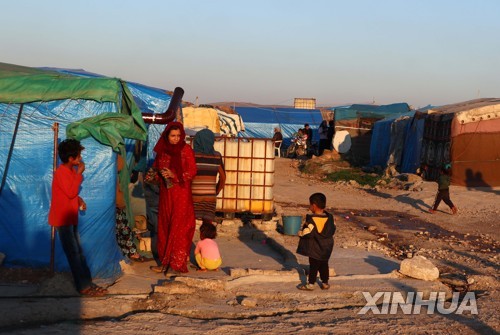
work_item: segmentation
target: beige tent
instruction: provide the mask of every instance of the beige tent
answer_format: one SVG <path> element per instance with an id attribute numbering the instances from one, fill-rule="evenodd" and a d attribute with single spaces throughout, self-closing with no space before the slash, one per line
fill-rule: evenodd
<path id="1" fill-rule="evenodd" d="M 183 124 L 186 129 L 198 130 L 202 129 L 207 128 L 211 130 L 216 134 L 220 134 L 221 130 L 220 126 L 219 117 L 216 109 L 212 108 L 202 107 L 194 107 L 182 107 L 182 116 Z"/>
<path id="2" fill-rule="evenodd" d="M 434 135 L 437 141 L 445 142 L 445 137 L 451 138 L 451 147 L 443 146 L 442 155 L 446 161 L 446 151 L 450 149 L 449 158 L 452 164 L 452 183 L 458 185 L 477 187 L 500 186 L 500 98 L 484 98 L 432 108 L 428 112 L 429 118 L 439 120 Z M 449 131 L 443 127 L 445 119 L 451 120 L 451 125 Z M 433 151 L 438 154 L 438 144 Z"/>

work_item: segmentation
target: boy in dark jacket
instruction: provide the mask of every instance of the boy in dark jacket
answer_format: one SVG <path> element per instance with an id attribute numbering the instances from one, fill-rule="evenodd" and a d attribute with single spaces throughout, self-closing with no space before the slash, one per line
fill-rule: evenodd
<path id="1" fill-rule="evenodd" d="M 434 203 L 432 207 L 429 211 L 432 214 L 434 214 L 438 207 L 442 199 L 450 208 L 453 214 L 457 214 L 458 210 L 451 200 L 450 198 L 449 189 L 450 184 L 451 166 L 450 164 L 445 164 L 441 170 L 441 173 L 438 179 L 438 191 L 436 195 Z"/>
<path id="2" fill-rule="evenodd" d="M 318 270 L 322 282 L 321 289 L 329 289 L 329 266 L 328 262 L 332 252 L 334 243 L 333 236 L 335 234 L 336 228 L 333 215 L 325 211 L 326 203 L 326 196 L 321 193 L 314 193 L 309 197 L 310 206 L 310 210 L 313 214 L 306 215 L 306 219 L 301 231 L 298 234 L 300 238 L 297 250 L 297 253 L 309 257 L 309 270 L 308 283 L 299 285 L 297 289 L 306 290 L 313 290 L 316 282 Z"/>

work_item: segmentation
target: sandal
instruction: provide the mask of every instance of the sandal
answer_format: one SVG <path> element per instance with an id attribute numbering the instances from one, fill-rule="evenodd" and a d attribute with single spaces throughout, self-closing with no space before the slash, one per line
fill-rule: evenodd
<path id="1" fill-rule="evenodd" d="M 323 290 L 328 290 L 330 287 L 330 285 L 328 284 L 322 283 L 321 288 Z"/>
<path id="2" fill-rule="evenodd" d="M 300 284 L 300 285 L 296 287 L 300 290 L 302 290 L 310 291 L 314 290 L 314 285 L 312 284 Z"/>
<path id="3" fill-rule="evenodd" d="M 104 297 L 108 292 L 107 290 L 102 288 L 98 286 L 91 286 L 79 292 L 82 296 L 97 297 Z"/>
<path id="4" fill-rule="evenodd" d="M 99 292 L 106 294 L 108 294 L 108 290 L 93 283 L 92 282 L 91 287 Z"/>
<path id="5" fill-rule="evenodd" d="M 135 262 L 139 262 L 142 263 L 148 261 L 146 258 L 138 254 L 135 254 L 131 256 L 130 255 L 129 259 Z"/>
<path id="6" fill-rule="evenodd" d="M 150 266 L 150 270 L 157 273 L 162 273 L 166 272 L 166 269 L 162 266 Z"/>

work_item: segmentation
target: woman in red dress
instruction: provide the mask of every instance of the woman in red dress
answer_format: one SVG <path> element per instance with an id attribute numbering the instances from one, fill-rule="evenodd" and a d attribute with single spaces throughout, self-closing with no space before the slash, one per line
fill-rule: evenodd
<path id="1" fill-rule="evenodd" d="M 159 197 L 158 230 L 157 250 L 162 266 L 154 266 L 150 269 L 157 272 L 165 272 L 169 269 L 179 272 L 188 272 L 187 264 L 195 228 L 195 218 L 191 187 L 191 182 L 197 172 L 193 149 L 185 141 L 185 134 L 182 123 L 176 122 L 170 122 L 162 134 L 154 149 L 156 156 L 153 166 L 153 176 L 149 175 L 149 179 L 155 179 L 160 188 Z"/>

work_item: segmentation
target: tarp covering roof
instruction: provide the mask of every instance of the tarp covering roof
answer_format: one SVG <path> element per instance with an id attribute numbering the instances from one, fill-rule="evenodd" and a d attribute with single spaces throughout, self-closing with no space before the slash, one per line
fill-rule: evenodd
<path id="1" fill-rule="evenodd" d="M 207 128 L 216 134 L 220 134 L 221 131 L 218 113 L 216 109 L 207 107 L 197 107 L 192 106 L 188 107 L 182 107 L 182 121 L 186 129 L 191 129 L 197 131 L 201 129 Z"/>
<path id="2" fill-rule="evenodd" d="M 274 108 L 268 107 L 235 107 L 236 111 L 242 118 L 245 125 L 245 133 L 241 133 L 242 136 L 260 138 L 272 138 L 274 133 L 274 128 L 279 127 L 282 132 L 285 144 L 289 145 L 294 133 L 296 133 L 299 128 L 303 128 L 307 122 L 313 130 L 313 141 L 318 141 L 319 137 L 317 130 L 319 125 L 323 119 L 321 111 L 317 109 Z"/>
<path id="3" fill-rule="evenodd" d="M 49 101 L 65 99 L 83 99 L 99 101 L 115 102 L 119 102 L 121 81 L 113 78 L 90 78 L 86 79 L 56 72 L 2 63 L 0 63 L 0 101 L 6 103 L 27 103 L 37 101 Z"/>
<path id="4" fill-rule="evenodd" d="M 355 104 L 348 106 L 335 107 L 331 109 L 335 112 L 335 121 L 356 119 L 361 117 L 364 118 L 380 118 L 380 119 L 394 115 L 400 115 L 411 110 L 407 103 L 393 103 L 395 104 L 383 105 Z"/>

